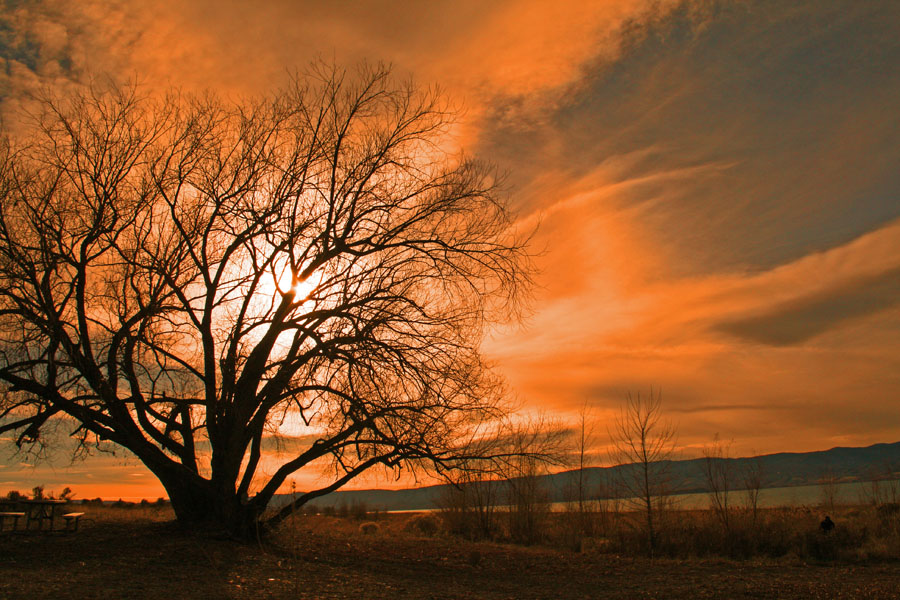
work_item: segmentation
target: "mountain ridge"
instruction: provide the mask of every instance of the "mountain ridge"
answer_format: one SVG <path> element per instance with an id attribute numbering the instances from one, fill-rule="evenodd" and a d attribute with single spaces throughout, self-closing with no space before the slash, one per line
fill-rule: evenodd
<path id="1" fill-rule="evenodd" d="M 864 447 L 851 447 L 839 446 L 826 450 L 807 452 L 782 452 L 749 457 L 723 458 L 734 480 L 733 490 L 741 489 L 740 478 L 755 463 L 762 474 L 762 489 L 819 484 L 825 476 L 837 483 L 883 479 L 900 479 L 900 442 L 890 443 L 879 443 Z M 447 483 L 397 490 L 372 489 L 339 491 L 317 498 L 312 504 L 321 507 L 360 504 L 388 511 L 433 509 L 451 486 Z M 679 460 L 663 461 L 669 470 L 669 483 L 674 494 L 709 492 L 702 469 L 705 457 Z M 553 502 L 565 501 L 567 489 L 572 489 L 579 471 L 575 469 L 538 476 Z M 588 467 L 584 469 L 584 481 L 591 497 L 605 497 L 600 491 L 603 481 L 634 465 L 618 465 L 609 467 Z M 291 495 L 278 495 L 274 501 L 276 505 L 287 504 Z"/>

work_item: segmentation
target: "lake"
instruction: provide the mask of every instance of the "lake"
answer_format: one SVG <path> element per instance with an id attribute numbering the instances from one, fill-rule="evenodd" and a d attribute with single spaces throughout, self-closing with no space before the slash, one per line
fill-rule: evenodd
<path id="1" fill-rule="evenodd" d="M 890 502 L 900 502 L 900 480 L 837 483 L 833 485 L 834 504 L 870 504 L 876 501 L 880 504 Z M 823 484 L 799 486 L 766 488 L 760 490 L 759 499 L 759 507 L 804 506 L 822 505 L 825 496 Z M 710 498 L 708 493 L 675 494 L 671 496 L 677 507 L 683 509 L 704 509 L 710 506 Z M 729 492 L 729 505 L 738 507 L 746 504 L 746 492 L 742 490 Z M 564 510 L 568 503 L 553 503 L 553 510 Z"/>

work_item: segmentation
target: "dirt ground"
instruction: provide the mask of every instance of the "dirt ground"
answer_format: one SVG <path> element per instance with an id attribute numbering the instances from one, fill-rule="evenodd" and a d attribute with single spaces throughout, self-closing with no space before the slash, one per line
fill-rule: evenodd
<path id="1" fill-rule="evenodd" d="M 0 533 L 0 599 L 222 598 L 361 599 L 423 599 L 752 598 L 815 599 L 836 598 L 897 598 L 900 593 L 900 563 L 838 564 L 805 564 L 798 561 L 738 562 L 719 560 L 655 560 L 577 553 L 538 547 L 527 548 L 493 543 L 470 543 L 439 535 L 428 537 L 404 531 L 402 517 L 382 518 L 375 533 L 364 534 L 355 520 L 306 516 L 279 537 L 276 544 L 246 544 L 181 534 L 166 515 L 136 514 L 122 518 L 89 517 L 78 532 L 72 534 Z"/>

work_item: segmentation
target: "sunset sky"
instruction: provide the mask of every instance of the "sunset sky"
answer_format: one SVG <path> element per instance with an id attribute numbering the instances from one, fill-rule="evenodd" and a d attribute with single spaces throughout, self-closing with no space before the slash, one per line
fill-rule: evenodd
<path id="1" fill-rule="evenodd" d="M 538 225 L 534 246 L 540 271 L 531 315 L 523 324 L 496 330 L 483 346 L 525 408 L 572 420 L 585 403 L 598 423 L 598 452 L 605 443 L 605 425 L 628 393 L 661 389 L 665 414 L 677 423 L 683 456 L 691 457 L 716 434 L 734 442 L 735 455 L 812 450 L 900 441 L 900 3 L 893 1 L 726 1 L 558 0 L 348 1 L 344 2 L 203 0 L 0 1 L 0 108 L 6 115 L 27 101 L 28 93 L 46 84 L 64 89 L 100 77 L 135 78 L 148 88 L 214 89 L 234 98 L 272 89 L 318 56 L 347 66 L 362 60 L 389 62 L 397 75 L 440 86 L 462 113 L 452 142 L 506 172 L 510 204 L 524 225 Z M 0 490 L 71 486 L 82 496 L 163 496 L 162 488 L 136 463 L 108 456 L 69 466 L 65 457 L 32 468 L 6 450 L 0 452 Z"/>

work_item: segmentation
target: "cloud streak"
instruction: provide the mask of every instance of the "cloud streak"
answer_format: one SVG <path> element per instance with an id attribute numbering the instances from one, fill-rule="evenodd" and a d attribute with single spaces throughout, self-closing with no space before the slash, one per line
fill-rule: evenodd
<path id="1" fill-rule="evenodd" d="M 718 329 L 748 340 L 779 346 L 802 343 L 831 329 L 839 327 L 847 320 L 861 317 L 897 306 L 900 302 L 900 268 L 872 278 L 864 278 L 850 282 L 845 286 L 817 295 L 786 303 L 764 314 L 721 324 Z"/>

